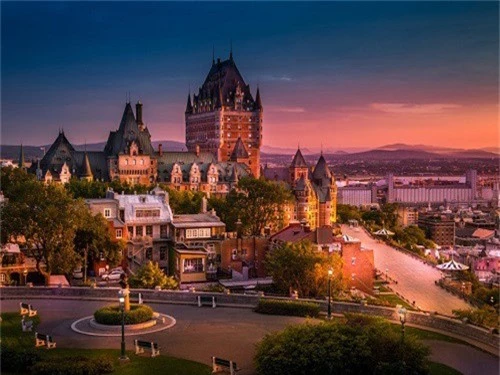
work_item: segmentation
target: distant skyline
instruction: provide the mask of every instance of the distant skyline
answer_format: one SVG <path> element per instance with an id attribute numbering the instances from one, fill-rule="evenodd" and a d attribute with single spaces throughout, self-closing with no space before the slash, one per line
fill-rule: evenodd
<path id="1" fill-rule="evenodd" d="M 305 148 L 371 148 L 393 143 L 420 144 L 462 148 L 492 147 L 499 144 L 498 80 L 499 6 L 497 2 L 319 2 L 312 3 L 256 2 L 236 3 L 186 2 L 1 2 L 2 38 L 2 114 L 1 144 L 49 145 L 57 136 L 58 129 L 63 127 L 70 142 L 77 144 L 103 142 L 118 127 L 128 91 L 134 104 L 139 99 L 144 105 L 144 118 L 154 140 L 184 141 L 184 112 L 188 90 L 197 91 L 210 69 L 213 45 L 216 57 L 228 58 L 231 40 L 235 61 L 254 95 L 259 84 L 264 107 L 263 145 L 288 148 L 300 145 Z"/>

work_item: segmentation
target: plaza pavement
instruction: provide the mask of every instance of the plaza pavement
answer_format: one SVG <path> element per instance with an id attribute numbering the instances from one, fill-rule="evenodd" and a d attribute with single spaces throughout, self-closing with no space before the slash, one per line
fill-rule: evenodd
<path id="1" fill-rule="evenodd" d="M 213 355 L 236 361 L 243 370 L 237 374 L 249 375 L 254 373 L 253 360 L 255 345 L 266 333 L 280 330 L 288 325 L 303 322 L 305 318 L 262 315 L 245 308 L 213 308 L 181 305 L 153 304 L 152 306 L 156 311 L 173 316 L 177 321 L 176 325 L 168 330 L 143 336 L 126 337 L 127 350 L 132 350 L 134 337 L 157 341 L 162 349 L 160 353 L 209 364 Z M 65 300 L 34 299 L 23 301 L 33 304 L 41 316 L 40 332 L 53 335 L 58 348 L 70 347 L 77 348 L 120 348 L 120 337 L 92 337 L 79 334 L 71 330 L 70 326 L 75 320 L 92 314 L 98 308 L 107 304 L 106 302 Z M 431 347 L 433 360 L 441 362 L 458 369 L 465 375 L 498 375 L 498 358 L 468 346 L 438 341 L 428 341 Z M 2 300 L 1 311 L 18 311 L 19 300 Z"/>
<path id="2" fill-rule="evenodd" d="M 437 268 L 430 266 L 415 258 L 391 247 L 384 243 L 370 237 L 363 228 L 350 228 L 346 225 L 342 225 L 342 232 L 356 238 L 360 239 L 363 247 L 374 250 L 375 267 L 385 274 L 386 268 L 390 278 L 397 280 L 397 284 L 393 283 L 390 285 L 392 289 L 405 297 L 408 301 L 415 301 L 417 306 L 421 309 L 427 311 L 437 311 L 438 313 L 451 316 L 454 309 L 463 309 L 472 308 L 465 301 L 447 292 L 443 289 L 435 285 L 435 281 L 439 280 L 441 273 Z"/>

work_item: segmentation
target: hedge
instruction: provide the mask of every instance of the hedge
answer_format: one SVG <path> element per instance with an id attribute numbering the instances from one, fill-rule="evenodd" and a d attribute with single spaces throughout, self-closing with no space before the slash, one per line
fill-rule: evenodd
<path id="1" fill-rule="evenodd" d="M 31 373 L 39 375 L 98 375 L 113 372 L 113 364 L 108 358 L 90 358 L 78 356 L 79 357 L 72 357 L 64 358 L 64 360 L 58 361 L 44 361 L 36 363 L 35 365 L 31 367 Z"/>
<path id="2" fill-rule="evenodd" d="M 4 346 L 3 343 L 0 350 L 1 362 L 1 370 L 6 372 L 19 373 L 26 373 L 30 367 L 37 363 L 40 359 L 40 356 L 38 352 L 36 352 L 34 348 L 15 348 L 8 346 Z"/>
<path id="3" fill-rule="evenodd" d="M 319 304 L 314 303 L 310 302 L 296 301 L 282 300 L 264 299 L 260 299 L 255 311 L 262 314 L 279 315 L 297 316 L 306 317 L 319 317 L 320 308 Z"/>
<path id="4" fill-rule="evenodd" d="M 141 304 L 131 304 L 130 311 L 126 312 L 124 319 L 126 325 L 143 323 L 152 319 L 153 314 L 153 310 L 149 306 Z M 116 306 L 107 306 L 97 310 L 94 314 L 94 318 L 97 323 L 107 325 L 121 325 L 122 319 L 120 307 L 115 305 Z"/>

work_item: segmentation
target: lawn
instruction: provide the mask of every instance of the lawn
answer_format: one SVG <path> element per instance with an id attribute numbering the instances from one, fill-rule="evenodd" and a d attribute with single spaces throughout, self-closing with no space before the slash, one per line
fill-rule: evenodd
<path id="1" fill-rule="evenodd" d="M 126 352 L 130 359 L 129 362 L 121 363 L 118 359 L 120 354 L 119 350 L 109 349 L 90 350 L 86 349 L 69 349 L 57 347 L 56 349 L 47 350 L 43 348 L 35 349 L 34 344 L 34 332 L 22 332 L 21 325 L 21 318 L 18 313 L 1 313 L 2 321 L 0 325 L 2 342 L 1 343 L 2 348 L 7 347 L 18 349 L 26 349 L 35 350 L 40 356 L 42 361 L 63 361 L 67 357 L 106 358 L 112 361 L 114 370 L 111 374 L 121 374 L 125 375 L 144 374 L 146 369 L 148 374 L 182 375 L 207 375 L 211 373 L 210 367 L 200 363 L 162 355 L 152 358 L 145 356 L 137 356 L 132 352 Z M 39 316 L 29 319 L 34 320 L 35 324 L 39 324 Z M 7 374 L 3 370 L 1 374 Z"/>
<path id="2" fill-rule="evenodd" d="M 402 299 L 395 294 L 383 294 L 385 295 L 380 295 L 376 297 L 380 300 L 389 302 L 392 306 L 401 305 L 405 308 L 409 310 L 415 310 L 415 307 L 412 306 Z"/>

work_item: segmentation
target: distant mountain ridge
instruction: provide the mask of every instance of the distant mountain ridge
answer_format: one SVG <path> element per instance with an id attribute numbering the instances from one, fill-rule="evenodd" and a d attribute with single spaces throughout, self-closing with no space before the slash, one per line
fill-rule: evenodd
<path id="1" fill-rule="evenodd" d="M 371 150 L 355 151 L 361 149 L 347 148 L 343 150 L 336 150 L 332 148 L 325 148 L 322 153 L 333 158 L 343 160 L 367 159 L 376 160 L 419 159 L 462 159 L 471 158 L 488 159 L 500 157 L 500 151 L 498 147 L 487 147 L 479 149 L 470 149 L 450 148 L 426 145 L 411 145 L 399 143 L 382 146 Z M 160 143 L 164 151 L 186 151 L 187 149 L 183 142 L 168 140 L 152 141 L 154 149 L 157 150 Z M 43 146 L 23 146 L 26 161 L 43 157 L 43 147 L 47 152 L 51 145 Z M 261 149 L 262 154 L 266 155 L 292 155 L 296 153 L 297 148 L 284 148 L 264 145 Z M 19 155 L 19 145 L 0 145 L 0 152 L 1 158 L 18 160 Z M 105 148 L 105 142 L 74 145 L 76 150 L 101 151 Z M 315 149 L 301 148 L 301 152 L 305 155 L 316 155 L 321 153 Z"/>

